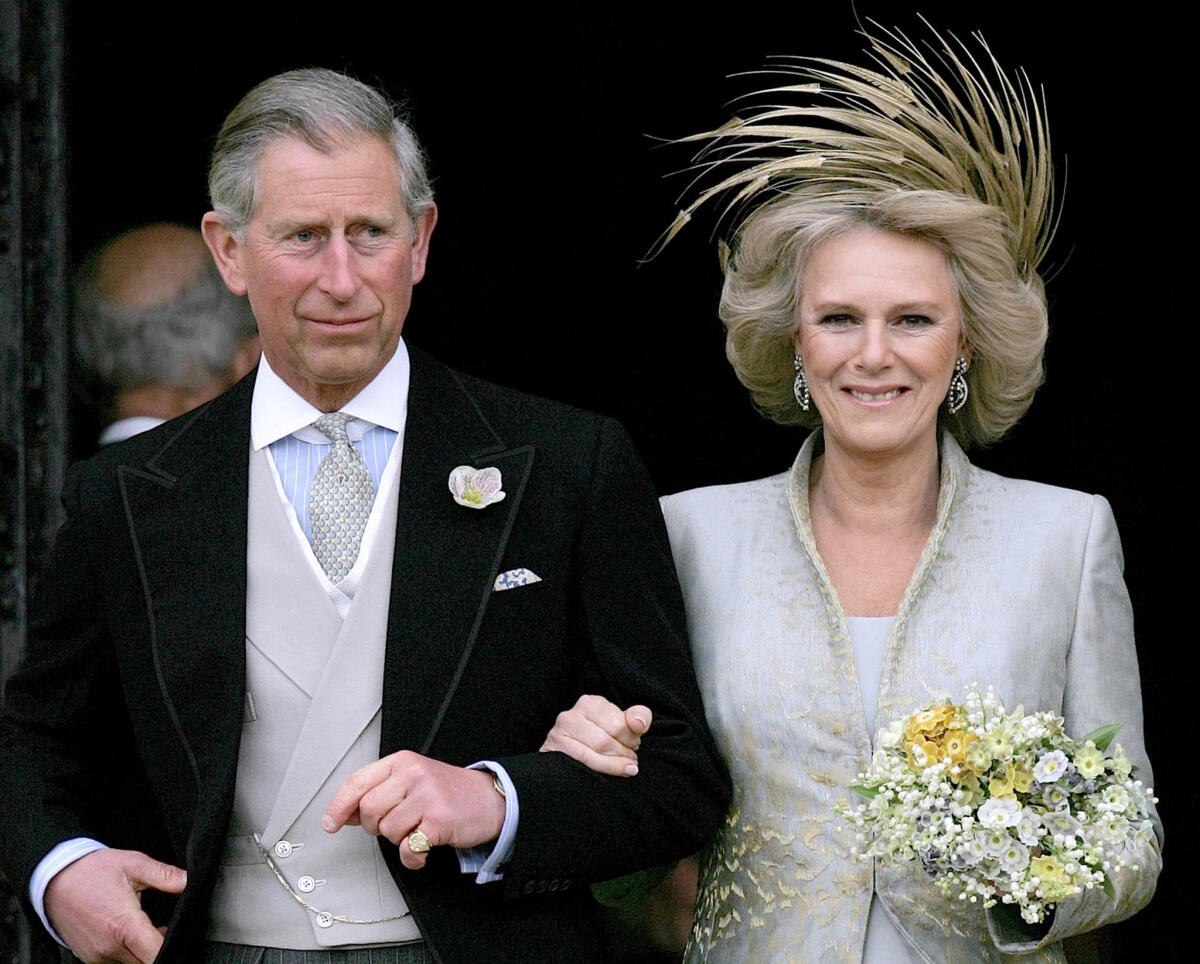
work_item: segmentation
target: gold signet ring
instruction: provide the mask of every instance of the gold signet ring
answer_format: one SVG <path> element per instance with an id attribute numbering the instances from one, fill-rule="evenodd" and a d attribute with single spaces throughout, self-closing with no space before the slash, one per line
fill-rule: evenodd
<path id="1" fill-rule="evenodd" d="M 410 851 L 414 853 L 426 853 L 430 851 L 432 846 L 430 840 L 419 828 L 408 835 L 407 841 Z"/>

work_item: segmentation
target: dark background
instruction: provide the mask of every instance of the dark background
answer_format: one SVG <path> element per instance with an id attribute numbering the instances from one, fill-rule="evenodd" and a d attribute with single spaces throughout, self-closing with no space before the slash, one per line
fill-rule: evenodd
<path id="1" fill-rule="evenodd" d="M 862 46 L 849 0 L 821 4 L 728 4 L 702 16 L 696 4 L 489 5 L 482 13 L 444 2 L 416 11 L 399 4 L 244 5 L 75 3 L 70 13 L 68 62 L 71 244 L 76 259 L 105 237 L 139 223 L 165 219 L 196 225 L 206 208 L 205 169 L 210 143 L 224 115 L 253 83 L 285 68 L 318 65 L 347 70 L 405 100 L 430 156 L 440 210 L 428 275 L 418 289 L 405 336 L 460 369 L 616 416 L 629 426 L 662 492 L 771 474 L 790 465 L 800 438 L 758 417 L 724 362 L 713 216 L 699 216 L 659 259 L 638 263 L 674 215 L 688 151 L 658 141 L 717 126 L 729 116 L 727 102 L 757 82 L 729 75 L 761 67 L 772 53 L 856 58 Z M 1182 26 L 1159 1 L 1125 6 L 1119 20 L 1081 4 L 864 3 L 856 13 L 920 34 L 915 11 L 962 35 L 979 28 L 1006 67 L 1023 66 L 1046 91 L 1066 214 L 1051 254 L 1049 376 L 1030 413 L 1007 440 L 973 458 L 998 472 L 1103 494 L 1112 502 L 1122 532 L 1137 624 L 1150 747 L 1168 840 L 1159 896 L 1147 911 L 1116 930 L 1122 960 L 1136 952 L 1168 959 L 1184 955 L 1181 924 L 1195 904 L 1195 847 L 1185 821 L 1193 788 L 1194 632 L 1188 625 L 1197 527 L 1190 477 L 1195 410 L 1194 171 L 1182 141 L 1194 122 Z M 94 438 L 86 411 L 75 411 L 77 451 Z"/>

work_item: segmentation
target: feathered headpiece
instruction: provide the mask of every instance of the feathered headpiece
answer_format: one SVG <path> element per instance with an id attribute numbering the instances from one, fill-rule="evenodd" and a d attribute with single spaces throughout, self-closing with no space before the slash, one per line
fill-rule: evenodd
<path id="1" fill-rule="evenodd" d="M 975 35 L 981 58 L 952 34 L 948 40 L 931 27 L 932 39 L 921 48 L 901 32 L 876 26 L 881 35 L 866 34 L 877 70 L 820 58 L 785 58 L 770 74 L 781 74 L 793 81 L 748 96 L 758 102 L 748 118 L 735 117 L 718 129 L 683 138 L 681 142 L 709 142 L 697 157 L 698 181 L 711 174 L 719 178 L 682 209 L 658 245 L 669 243 L 699 207 L 718 195 L 729 195 L 721 217 L 763 201 L 801 188 L 805 197 L 862 196 L 899 190 L 937 190 L 972 197 L 1003 211 L 1011 227 L 1009 247 L 1019 273 L 1028 280 L 1043 259 L 1057 225 L 1052 168 L 1044 102 L 1022 70 L 1012 79 L 1005 74 L 980 35 Z M 795 105 L 772 102 L 797 95 L 802 102 Z"/>

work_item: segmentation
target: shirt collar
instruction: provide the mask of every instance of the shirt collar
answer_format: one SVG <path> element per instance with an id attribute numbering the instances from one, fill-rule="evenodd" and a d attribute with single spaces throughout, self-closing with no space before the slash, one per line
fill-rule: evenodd
<path id="1" fill-rule="evenodd" d="M 301 433 L 323 413 L 299 395 L 274 372 L 264 354 L 260 359 L 251 405 L 251 442 L 256 451 L 290 435 Z M 410 377 L 410 363 L 405 344 L 401 338 L 394 354 L 375 378 L 340 410 L 363 422 L 403 434 Z M 363 426 L 350 422 L 347 428 L 352 437 L 360 436 Z M 314 429 L 311 441 L 329 441 Z"/>
<path id="2" fill-rule="evenodd" d="M 150 416 L 131 416 L 116 421 L 107 426 L 100 435 L 97 444 L 101 447 L 130 438 L 134 435 L 142 433 L 163 423 L 166 419 Z"/>

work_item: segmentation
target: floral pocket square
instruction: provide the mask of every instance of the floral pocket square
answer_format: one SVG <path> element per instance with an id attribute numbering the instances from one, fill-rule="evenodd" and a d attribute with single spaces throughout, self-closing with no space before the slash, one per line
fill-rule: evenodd
<path id="1" fill-rule="evenodd" d="M 523 586 L 542 581 L 540 576 L 526 568 L 516 568 L 499 574 L 495 580 L 493 590 L 498 592 Z"/>

